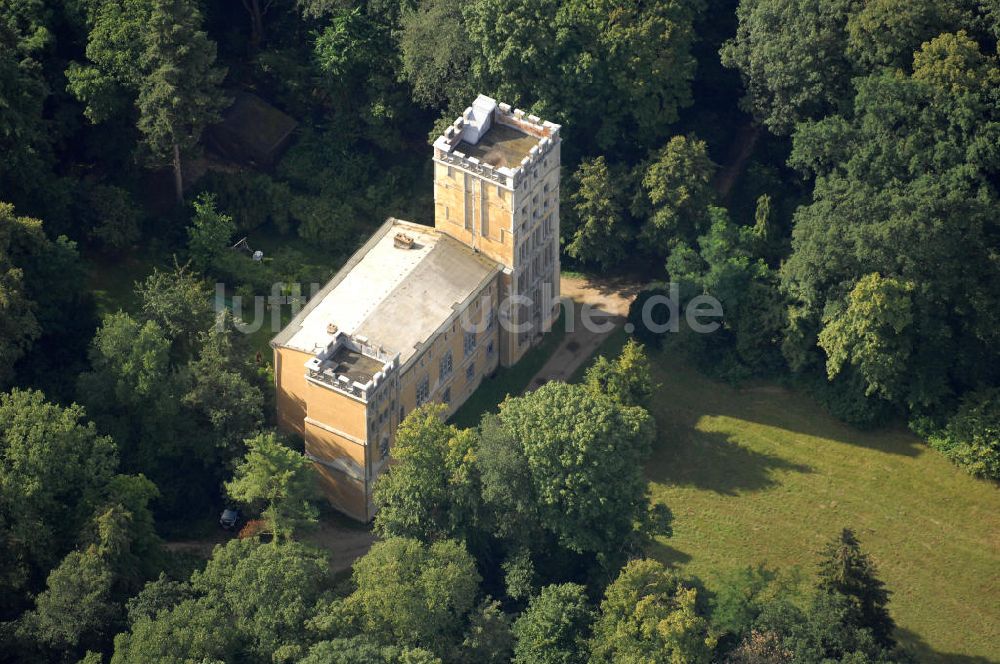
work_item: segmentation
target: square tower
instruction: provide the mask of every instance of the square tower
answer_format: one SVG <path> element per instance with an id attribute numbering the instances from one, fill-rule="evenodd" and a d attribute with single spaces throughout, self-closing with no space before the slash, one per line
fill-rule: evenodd
<path id="1" fill-rule="evenodd" d="M 434 143 L 435 227 L 504 266 L 500 301 L 497 306 L 501 323 L 500 362 L 507 366 L 515 364 L 551 325 L 558 313 L 560 265 L 559 247 L 560 126 L 481 95 Z"/>

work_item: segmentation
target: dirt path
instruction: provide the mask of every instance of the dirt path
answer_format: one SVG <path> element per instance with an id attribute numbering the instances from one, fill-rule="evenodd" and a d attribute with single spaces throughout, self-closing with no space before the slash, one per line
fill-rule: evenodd
<path id="1" fill-rule="evenodd" d="M 347 518 L 334 516 L 322 518 L 316 529 L 303 534 L 301 540 L 326 551 L 330 558 L 330 570 L 335 573 L 349 569 L 356 559 L 366 554 L 375 540 L 375 536 L 369 527 L 358 524 L 345 525 L 342 520 Z M 207 559 L 211 556 L 215 546 L 224 544 L 235 536 L 220 529 L 211 536 L 196 540 L 176 541 L 166 542 L 164 546 L 168 551 L 193 554 Z"/>
<path id="2" fill-rule="evenodd" d="M 721 200 L 728 204 L 730 194 L 737 180 L 741 176 L 746 165 L 753 153 L 756 143 L 762 132 L 762 126 L 751 122 L 741 127 L 738 131 L 724 165 L 717 173 L 714 183 L 715 188 Z"/>
<path id="3" fill-rule="evenodd" d="M 322 521 L 318 529 L 303 535 L 303 541 L 327 551 L 330 557 L 330 569 L 335 573 L 349 569 L 356 560 L 367 553 L 376 539 L 370 527 L 359 524 L 347 526 L 333 524 Z"/>
<path id="4" fill-rule="evenodd" d="M 572 328 L 568 329 L 562 341 L 530 383 L 527 389 L 532 390 L 552 380 L 568 381 L 580 366 L 586 362 L 608 336 L 619 326 L 624 323 L 630 305 L 640 287 L 638 283 L 620 278 L 584 277 L 565 277 L 561 277 L 561 295 L 573 302 Z M 588 318 L 598 325 L 586 325 L 583 320 L 586 307 L 590 308 Z"/>

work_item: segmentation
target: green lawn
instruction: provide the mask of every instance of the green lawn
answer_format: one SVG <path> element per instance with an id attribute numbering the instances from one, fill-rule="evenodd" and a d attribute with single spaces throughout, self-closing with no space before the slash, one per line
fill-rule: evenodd
<path id="1" fill-rule="evenodd" d="M 844 526 L 852 527 L 876 562 L 892 594 L 891 611 L 900 628 L 899 636 L 922 662 L 1000 662 L 1000 488 L 968 477 L 904 429 L 861 433 L 834 420 L 808 397 L 766 383 L 738 390 L 713 381 L 665 354 L 654 359 L 656 381 L 661 384 L 652 406 L 658 425 L 658 440 L 648 471 L 654 500 L 666 502 L 675 514 L 674 537 L 661 541 L 651 555 L 702 578 L 710 590 L 722 570 L 762 562 L 782 568 L 798 565 L 811 575 L 821 546 Z"/>

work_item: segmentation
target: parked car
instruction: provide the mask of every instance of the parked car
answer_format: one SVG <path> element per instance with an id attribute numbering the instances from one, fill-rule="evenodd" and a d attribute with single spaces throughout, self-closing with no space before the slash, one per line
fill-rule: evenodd
<path id="1" fill-rule="evenodd" d="M 224 529 L 232 531 L 238 531 L 243 521 L 241 511 L 234 507 L 228 507 L 222 511 L 219 521 L 220 526 Z"/>

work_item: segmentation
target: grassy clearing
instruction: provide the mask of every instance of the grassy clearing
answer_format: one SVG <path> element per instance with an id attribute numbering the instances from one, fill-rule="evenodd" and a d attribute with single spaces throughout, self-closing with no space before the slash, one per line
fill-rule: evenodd
<path id="1" fill-rule="evenodd" d="M 139 251 L 115 258 L 110 258 L 98 255 L 83 257 L 86 268 L 89 288 L 94 298 L 97 312 L 100 316 L 122 310 L 132 313 L 138 308 L 139 302 L 134 290 L 136 282 L 142 281 L 153 272 L 154 267 L 165 267 Z"/>
<path id="2" fill-rule="evenodd" d="M 821 546 L 845 525 L 854 529 L 893 593 L 890 609 L 900 628 L 899 636 L 922 662 L 1000 662 L 1000 488 L 968 477 L 904 429 L 861 433 L 833 419 L 807 396 L 764 383 L 737 390 L 712 380 L 664 354 L 654 359 L 656 381 L 661 384 L 652 405 L 660 434 L 647 471 L 654 500 L 667 503 L 675 514 L 674 537 L 660 542 L 651 555 L 702 578 L 710 590 L 724 570 L 764 562 L 779 568 L 798 566 L 811 575 Z"/>
<path id="3" fill-rule="evenodd" d="M 566 332 L 564 309 L 552 327 L 538 345 L 527 353 L 518 363 L 511 367 L 500 367 L 492 377 L 486 378 L 464 404 L 451 417 L 450 422 L 461 428 L 473 427 L 478 424 L 483 414 L 497 411 L 500 403 L 509 395 L 521 394 L 561 342 Z"/>

